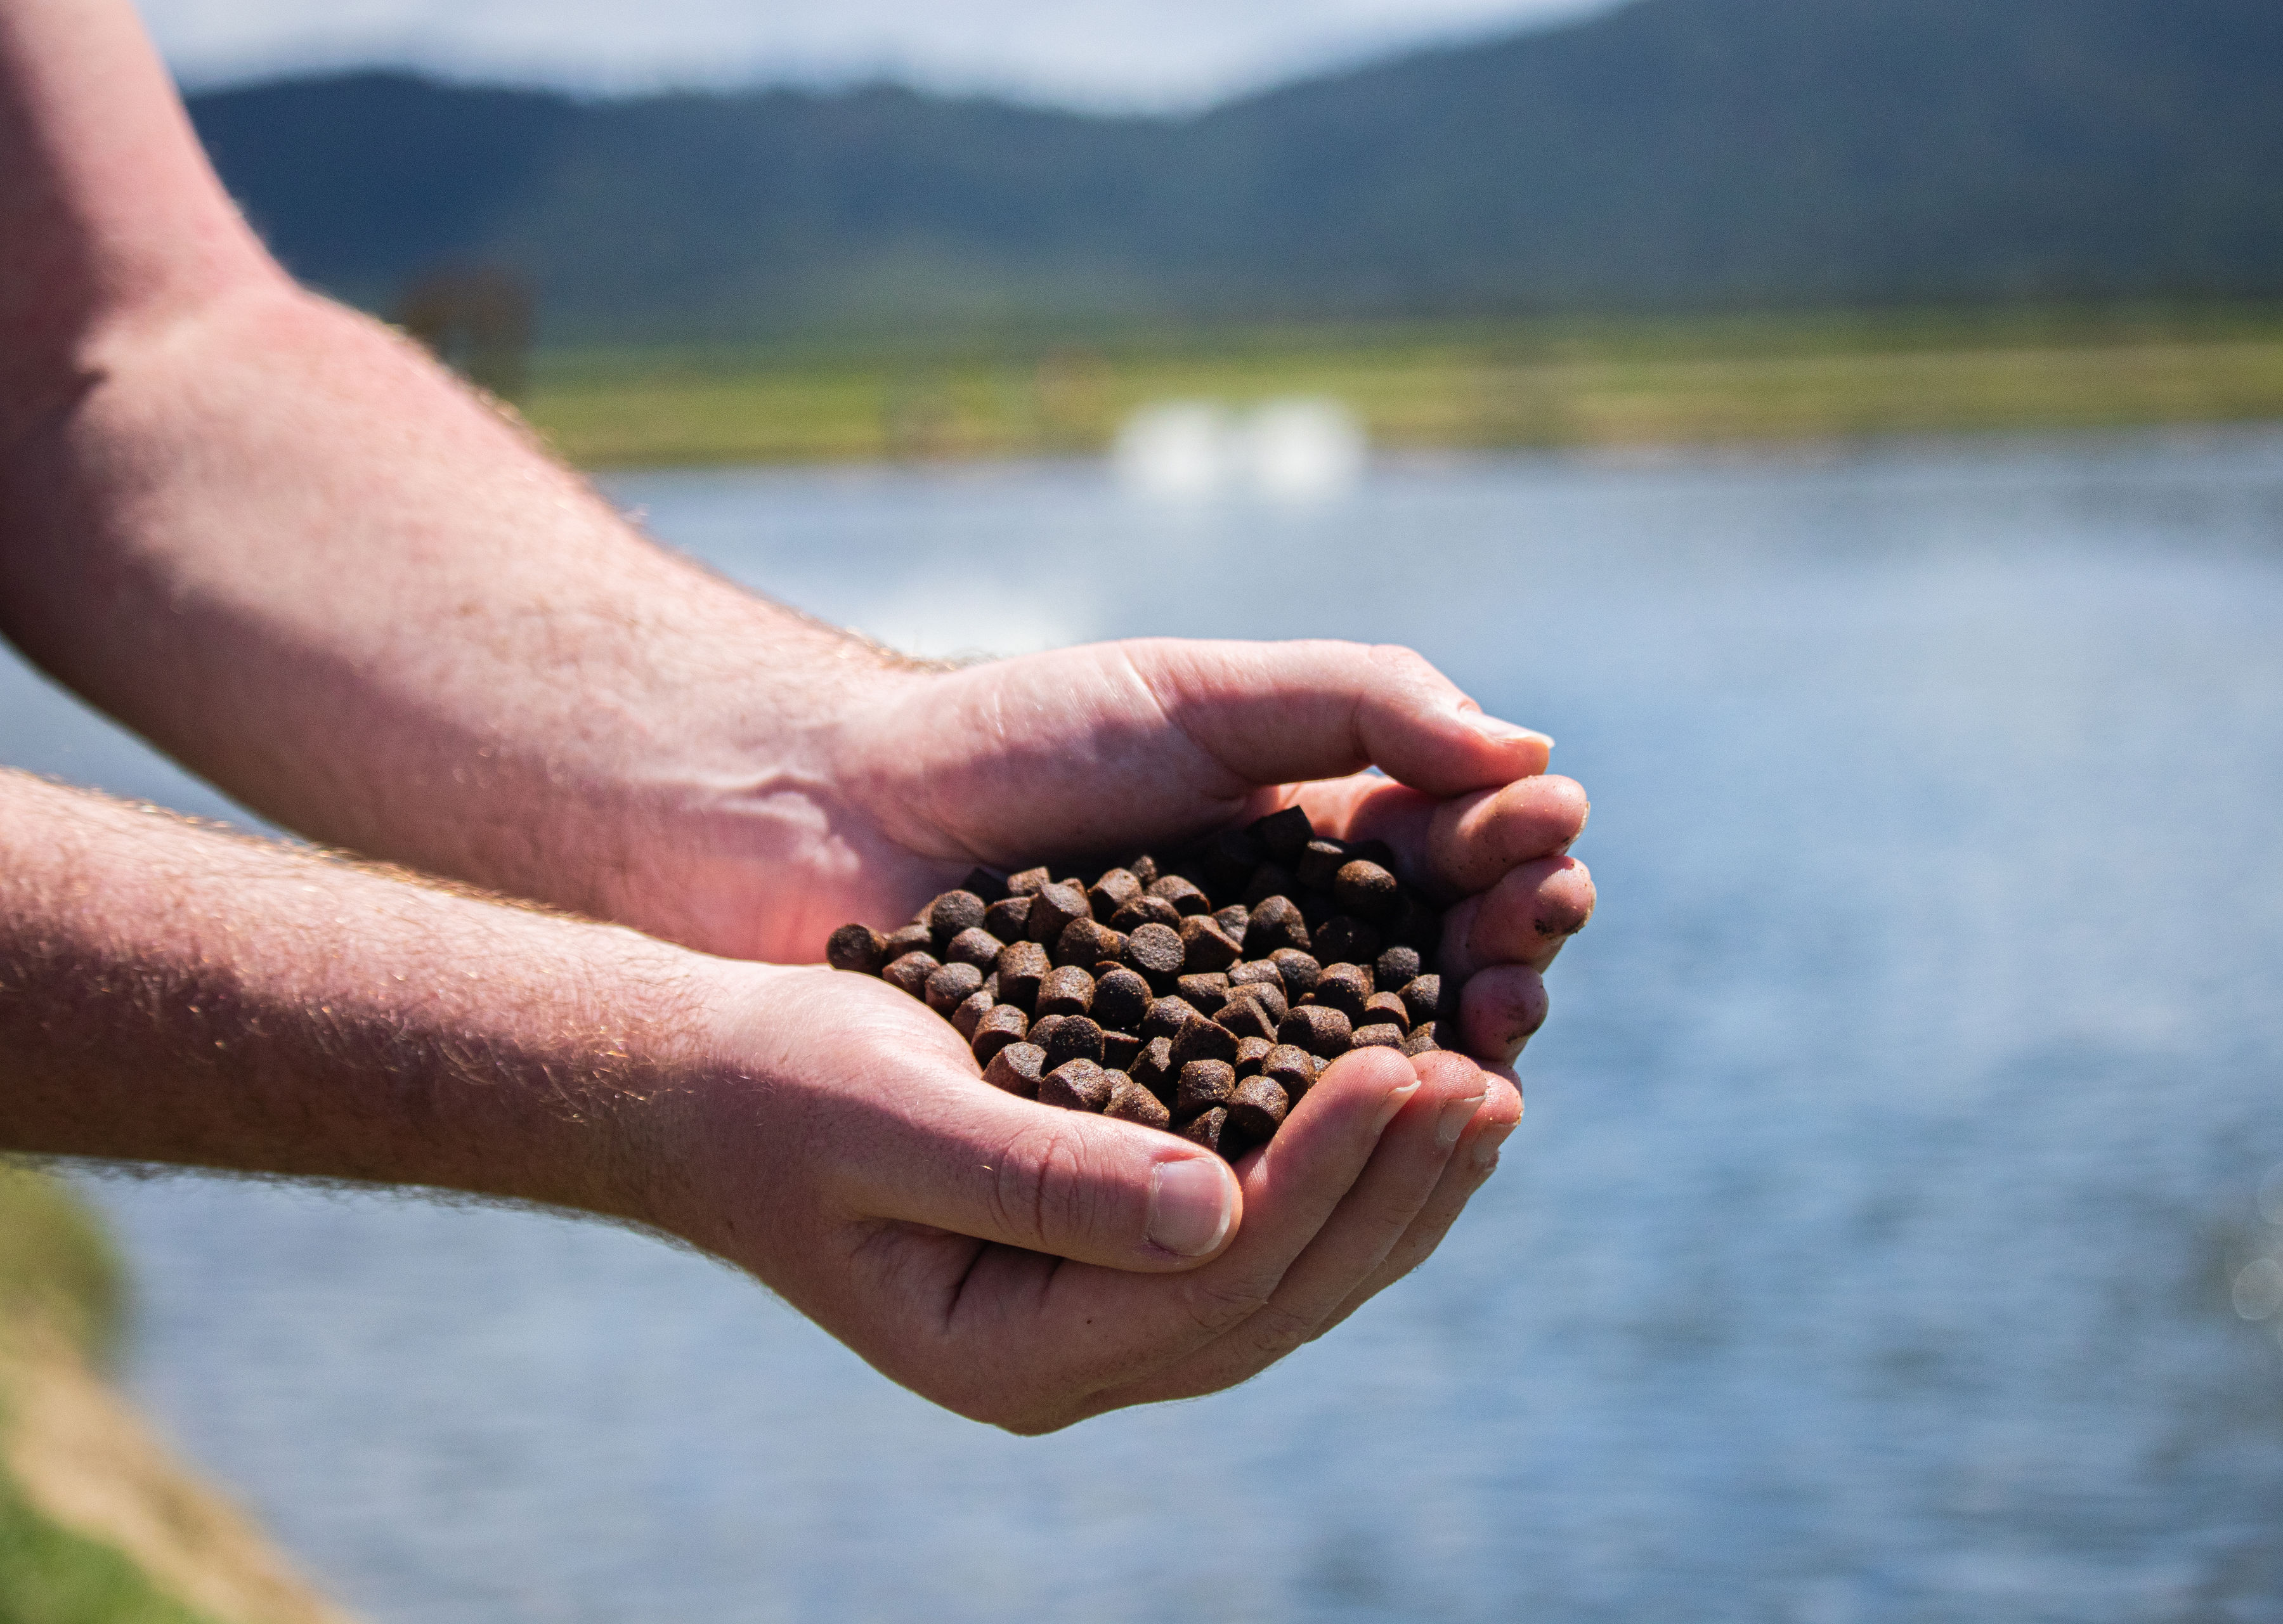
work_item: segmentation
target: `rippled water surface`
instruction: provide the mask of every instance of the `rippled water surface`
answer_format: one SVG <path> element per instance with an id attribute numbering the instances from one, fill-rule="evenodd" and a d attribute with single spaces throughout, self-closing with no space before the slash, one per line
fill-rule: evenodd
<path id="1" fill-rule="evenodd" d="M 1139 633 L 1395 639 L 1427 650 L 1495 711 L 1549 730 L 1596 802 L 1586 842 L 1604 911 L 1551 975 L 1556 1020 L 1525 1058 L 1530 1113 L 1495 1181 L 1435 1261 L 1337 1333 L 1237 1392 L 1021 1441 L 931 1410 L 731 1274 L 635 1236 L 548 1217 L 192 1180 L 102 1185 L 144 1286 L 136 1385 L 186 1450 L 239 1488 L 314 1573 L 378 1624 L 891 1620 L 2283 1620 L 2283 1386 L 2272 1325 L 2238 1314 L 2230 1285 L 2278 1239 L 2254 1200 L 2283 1130 L 2283 434 L 1892 447 L 1817 463 L 1525 460 L 1384 467 L 1344 503 L 1309 508 L 1138 506 L 1084 465 L 958 472 L 659 473 L 612 482 L 659 536 L 809 610 L 935 653 Z M 211 795 L 14 670 L 0 674 L 0 750 L 12 761 L 211 812 Z"/>

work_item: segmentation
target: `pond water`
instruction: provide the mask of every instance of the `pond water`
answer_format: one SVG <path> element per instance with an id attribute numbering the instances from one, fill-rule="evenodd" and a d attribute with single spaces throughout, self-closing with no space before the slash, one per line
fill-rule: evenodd
<path id="1" fill-rule="evenodd" d="M 1129 633 L 1393 639 L 1426 650 L 1497 713 L 1548 730 L 1596 803 L 1585 843 L 1604 907 L 1550 976 L 1555 1020 L 1525 1058 L 1529 1114 L 1496 1179 L 1435 1260 L 1333 1336 L 1235 1392 L 1018 1441 L 931 1410 L 731 1273 L 635 1235 L 549 1216 L 191 1178 L 94 1185 L 126 1238 L 144 1288 L 133 1381 L 182 1447 L 247 1498 L 312 1573 L 377 1624 L 898 1620 L 2283 1620 L 2283 1366 L 2273 1331 L 2231 1286 L 2283 1240 L 2257 1202 L 2283 1134 L 2283 431 L 1887 445 L 1814 461 L 1537 457 L 1381 464 L 1343 501 L 1149 506 L 1084 464 L 954 470 L 653 473 L 609 484 L 660 537 L 814 612 L 932 652 L 1020 649 Z M 212 812 L 215 796 L 13 667 L 0 675 L 0 754 L 16 763 Z"/>

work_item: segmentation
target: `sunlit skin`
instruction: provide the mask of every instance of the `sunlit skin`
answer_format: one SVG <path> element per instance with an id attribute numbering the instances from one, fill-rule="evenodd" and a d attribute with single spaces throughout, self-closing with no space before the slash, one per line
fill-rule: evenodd
<path id="1" fill-rule="evenodd" d="M 656 1226 L 745 1266 L 899 1380 L 962 1412 L 1026 1432 L 1238 1381 L 1341 1319 L 1429 1254 L 1488 1172 L 1522 1108 L 1509 1067 L 1547 1011 L 1541 973 L 1594 905 L 1589 876 L 1568 853 L 1587 810 L 1536 733 L 1491 719 L 1415 654 L 1352 644 L 1128 641 L 945 671 L 916 664 L 739 589 L 645 540 L 512 422 L 386 329 L 293 287 L 222 196 L 129 9 L 105 0 L 0 0 L 0 630 L 51 673 L 265 815 L 328 844 L 588 917 L 565 918 L 185 826 L 10 773 L 0 786 L 0 1146 L 449 1187 L 580 1208 Z M 1387 839 L 1407 875 L 1447 904 L 1445 965 L 1468 980 L 1455 1054 L 1347 1056 L 1236 1173 L 1173 1137 L 999 1094 L 941 1020 L 879 982 L 800 967 L 846 919 L 893 924 L 977 861 L 1004 866 L 1164 847 L 1297 800 L 1326 831 Z M 1171 1163 L 1204 1166 L 1204 1248 L 1168 1249 L 1152 1193 Z"/>

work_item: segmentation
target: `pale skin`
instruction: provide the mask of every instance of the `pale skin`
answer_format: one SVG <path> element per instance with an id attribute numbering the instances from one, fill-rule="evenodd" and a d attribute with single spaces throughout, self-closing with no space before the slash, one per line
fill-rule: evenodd
<path id="1" fill-rule="evenodd" d="M 1586 814 L 1578 786 L 1546 772 L 1547 740 L 1491 718 L 1408 650 L 1333 643 L 1124 642 L 946 671 L 917 666 L 732 587 L 648 543 L 506 418 L 383 328 L 297 289 L 261 249 L 214 183 L 129 9 L 105 0 L 0 0 L 0 631 L 51 673 L 265 815 L 329 845 L 565 911 L 550 914 L 414 877 L 248 842 L 9 773 L 0 789 L 0 1146 L 443 1187 L 586 1209 L 658 1228 L 744 1266 L 896 1379 L 961 1412 L 1025 1432 L 1237 1382 L 1338 1321 L 1427 1256 L 1485 1177 L 1521 1112 L 1511 1065 L 1546 1014 L 1541 973 L 1593 907 L 1591 879 L 1568 851 Z M 1328 831 L 1388 839 L 1408 876 L 1447 902 L 1445 965 L 1468 979 L 1457 1054 L 1344 1058 L 1271 1144 L 1233 1169 L 1172 1137 L 997 1093 L 939 1018 L 879 982 L 804 967 L 846 919 L 892 924 L 968 869 L 1174 843 L 1297 800 Z"/>

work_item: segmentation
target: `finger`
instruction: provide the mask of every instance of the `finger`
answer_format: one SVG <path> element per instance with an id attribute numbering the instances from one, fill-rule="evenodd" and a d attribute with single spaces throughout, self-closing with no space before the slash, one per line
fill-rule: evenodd
<path id="1" fill-rule="evenodd" d="M 1471 1199 L 1497 1169 L 1500 1148 L 1519 1123 L 1523 1107 L 1521 1094 L 1508 1076 L 1494 1073 L 1484 1100 L 1452 1154 L 1435 1189 L 1409 1227 L 1369 1277 L 1317 1325 L 1311 1337 L 1321 1337 L 1350 1317 L 1367 1301 L 1414 1270 L 1435 1251 Z"/>
<path id="2" fill-rule="evenodd" d="M 1406 648 L 1320 641 L 1258 643 L 1142 640 L 1118 645 L 1167 720 L 1241 781 L 1258 785 L 1338 777 L 1370 765 L 1428 795 L 1445 796 L 1509 782 L 1544 772 L 1552 742 L 1543 734 L 1492 718 L 1424 658 Z"/>
<path id="3" fill-rule="evenodd" d="M 1043 1413 L 998 1421 L 1025 1431 L 1066 1424 L 1100 1407 L 1095 1395 L 1136 1383 L 1195 1353 L 1260 1310 L 1370 1164 L 1384 1129 L 1422 1086 L 1413 1065 L 1392 1049 L 1355 1052 L 1326 1071 L 1283 1124 L 1269 1149 L 1249 1160 L 1245 1180 L 1246 1220 L 1228 1249 L 1204 1267 L 1183 1274 L 1153 1276 L 1066 1265 L 1040 1285 L 1015 1253 L 986 1253 L 952 1311 L 955 1330 L 996 1344 L 1009 1361 L 1046 1371 L 1027 1384 L 1039 1390 L 1071 1395 Z"/>
<path id="4" fill-rule="evenodd" d="M 1325 1320 L 1379 1270 L 1413 1228 L 1445 1177 L 1453 1150 L 1484 1107 L 1492 1076 L 1461 1055 L 1431 1053 L 1413 1062 L 1422 1086 L 1389 1127 L 1366 1170 L 1314 1240 L 1293 1264 L 1261 1310 L 1183 1363 L 1130 1388 L 1102 1396 L 1105 1407 L 1191 1396 L 1243 1381 L 1314 1335 Z M 1274 1158 L 1277 1145 L 1272 1140 L 1264 1155 Z"/>
<path id="5" fill-rule="evenodd" d="M 1491 1064 L 1511 1066 L 1530 1037 L 1544 1024 L 1549 1008 L 1540 973 L 1523 965 L 1501 965 L 1482 970 L 1467 980 L 1461 991 L 1458 1033 L 1464 1052 Z"/>
<path id="6" fill-rule="evenodd" d="M 1485 892 L 1465 898 L 1445 915 L 1441 959 L 1446 974 L 1463 977 L 1498 964 L 1523 964 L 1541 971 L 1550 965 L 1570 937 L 1583 929 L 1591 917 L 1598 898 L 1588 869 L 1574 858 L 1562 856 L 1539 859 L 1518 867 Z"/>
<path id="7" fill-rule="evenodd" d="M 1565 851 L 1585 827 L 1589 807 L 1583 788 L 1566 777 L 1541 775 L 1440 801 L 1370 773 L 1304 787 L 1297 797 L 1318 828 L 1351 838 L 1383 840 L 1396 850 L 1403 876 L 1443 899 L 1457 898 L 1485 890 L 1522 863 Z"/>

